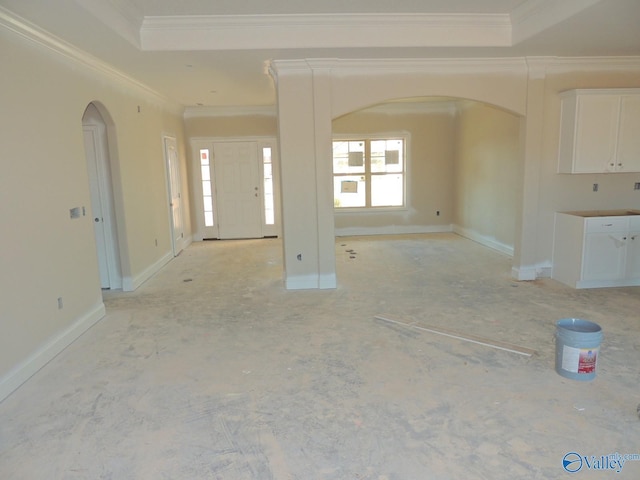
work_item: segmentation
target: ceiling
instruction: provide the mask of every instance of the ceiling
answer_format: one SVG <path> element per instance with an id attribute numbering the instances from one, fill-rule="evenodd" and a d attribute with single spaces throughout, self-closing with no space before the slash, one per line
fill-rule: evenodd
<path id="1" fill-rule="evenodd" d="M 314 2 L 305 0 L 0 0 L 0 7 L 98 58 L 175 102 L 187 106 L 267 106 L 276 103 L 273 82 L 265 72 L 265 61 L 314 58 L 369 59 L 408 58 L 483 58 L 537 56 L 640 56 L 640 0 L 393 0 L 325 0 Z"/>

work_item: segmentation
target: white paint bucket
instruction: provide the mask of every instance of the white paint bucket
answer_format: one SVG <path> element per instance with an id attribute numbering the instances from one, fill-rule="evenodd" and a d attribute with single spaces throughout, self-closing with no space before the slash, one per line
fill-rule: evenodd
<path id="1" fill-rule="evenodd" d="M 556 339 L 556 359 L 555 366 L 557 373 L 566 378 L 577 380 L 591 380 L 595 378 L 598 353 L 603 336 L 602 329 L 598 324 L 581 319 L 571 318 L 557 320 Z"/>

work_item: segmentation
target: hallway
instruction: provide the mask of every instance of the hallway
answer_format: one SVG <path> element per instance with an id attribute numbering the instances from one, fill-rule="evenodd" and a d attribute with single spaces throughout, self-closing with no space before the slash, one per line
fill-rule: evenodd
<path id="1" fill-rule="evenodd" d="M 156 479 L 293 480 L 549 479 L 567 476 L 561 461 L 568 451 L 591 456 L 638 453 L 640 430 L 638 423 L 640 348 L 640 288 L 573 290 L 549 279 L 517 283 L 510 277 L 511 259 L 454 234 L 336 238 L 337 290 L 285 291 L 282 280 L 282 245 L 279 239 L 195 242 L 134 293 L 106 292 L 107 316 L 0 404 L 0 479 Z M 576 316 L 600 324 L 605 332 L 595 381 L 577 383 L 554 372 L 555 321 Z M 527 357 L 378 320 L 376 314 L 407 323 L 436 326 L 532 348 L 537 354 Z M 579 478 L 640 478 L 640 462 L 630 462 L 619 473 L 582 470 Z"/>

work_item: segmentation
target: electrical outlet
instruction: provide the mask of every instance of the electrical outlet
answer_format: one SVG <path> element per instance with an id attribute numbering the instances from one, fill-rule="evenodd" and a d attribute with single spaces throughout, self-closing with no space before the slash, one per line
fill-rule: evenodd
<path id="1" fill-rule="evenodd" d="M 436 211 L 436 215 L 439 216 L 440 216 L 440 211 L 438 211 L 440 210 Z"/>
<path id="2" fill-rule="evenodd" d="M 634 190 L 640 190 L 640 182 L 636 182 L 634 185 Z"/>
<path id="3" fill-rule="evenodd" d="M 57 301 L 58 307 L 58 309 L 62 309 L 63 307 L 63 299 L 62 297 L 58 297 Z"/>
<path id="4" fill-rule="evenodd" d="M 598 184 L 599 183 L 594 183 L 593 186 L 593 192 L 598 192 L 599 187 Z"/>

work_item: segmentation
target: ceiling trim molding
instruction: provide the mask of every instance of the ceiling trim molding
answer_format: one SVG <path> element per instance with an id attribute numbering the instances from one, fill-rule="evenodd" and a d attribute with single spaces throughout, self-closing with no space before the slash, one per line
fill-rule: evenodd
<path id="1" fill-rule="evenodd" d="M 171 106 L 173 111 L 182 113 L 182 108 L 163 95 L 106 63 L 71 44 L 61 39 L 32 23 L 14 14 L 0 5 L 0 27 L 10 31 L 22 38 L 68 60 L 80 65 L 113 81 L 136 89 L 151 98 L 153 102 L 160 102 L 167 106 Z"/>
<path id="2" fill-rule="evenodd" d="M 315 59 L 293 60 L 271 60 L 269 72 L 276 76 L 283 74 L 296 74 L 321 69 L 328 69 L 339 75 L 357 75 L 407 73 L 420 73 L 432 75 L 451 74 L 474 74 L 487 73 L 491 74 L 500 73 L 526 74 L 527 68 L 526 59 L 522 57 L 512 57 L 508 58 L 452 58 L 378 59 Z"/>
<path id="3" fill-rule="evenodd" d="M 614 57 L 604 56 L 602 57 L 527 57 L 526 60 L 529 67 L 530 71 L 549 73 L 565 73 L 578 71 L 587 72 L 617 71 L 619 72 L 640 70 L 640 56 L 624 56 Z"/>
<path id="4" fill-rule="evenodd" d="M 512 46 L 511 18 L 508 14 L 339 14 L 284 15 L 222 15 L 145 17 L 140 30 L 141 46 L 145 51 L 266 49 L 292 48 L 347 48 L 370 47 L 481 47 Z"/>
<path id="5" fill-rule="evenodd" d="M 194 106 L 186 107 L 183 115 L 185 119 L 193 118 L 212 117 L 256 116 L 264 116 L 275 117 L 277 114 L 276 106 L 272 105 L 267 106 Z"/>

